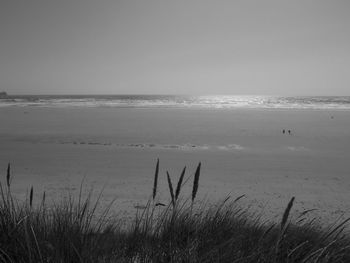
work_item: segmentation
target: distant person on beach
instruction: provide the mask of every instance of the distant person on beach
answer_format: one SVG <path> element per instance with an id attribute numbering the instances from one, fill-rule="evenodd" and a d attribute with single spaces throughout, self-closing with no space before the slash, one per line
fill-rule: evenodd
<path id="1" fill-rule="evenodd" d="M 291 135 L 291 130 L 288 130 L 289 135 Z"/>
<path id="2" fill-rule="evenodd" d="M 284 128 L 282 132 L 283 132 L 284 135 L 285 133 L 285 129 Z"/>

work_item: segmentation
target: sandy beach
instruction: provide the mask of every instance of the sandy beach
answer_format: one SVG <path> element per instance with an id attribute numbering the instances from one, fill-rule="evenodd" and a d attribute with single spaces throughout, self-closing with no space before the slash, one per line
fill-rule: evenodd
<path id="1" fill-rule="evenodd" d="M 273 221 L 280 215 L 291 196 L 296 196 L 295 214 L 306 209 L 316 209 L 313 216 L 322 216 L 324 221 L 336 219 L 341 216 L 350 216 L 350 176 L 350 120 L 348 111 L 313 110 L 215 109 L 195 109 L 89 108 L 6 107 L 0 109 L 0 166 L 3 181 L 8 161 L 12 164 L 13 191 L 21 199 L 34 186 L 37 201 L 45 190 L 48 199 L 53 202 L 68 193 L 77 194 L 83 179 L 87 189 L 94 188 L 97 192 L 104 187 L 102 201 L 107 203 L 116 198 L 113 211 L 123 211 L 122 216 L 134 214 L 138 205 L 144 205 L 150 197 L 156 160 L 160 158 L 160 180 L 159 201 L 167 203 L 169 199 L 166 181 L 166 170 L 176 180 L 185 164 L 189 175 L 193 175 L 198 162 L 202 162 L 199 196 L 213 202 L 230 195 L 234 198 L 243 194 L 247 195 L 241 201 L 250 204 L 255 211 L 263 213 Z M 184 197 L 188 196 L 192 177 L 185 187 Z M 282 129 L 291 130 L 291 135 L 282 133 Z"/>

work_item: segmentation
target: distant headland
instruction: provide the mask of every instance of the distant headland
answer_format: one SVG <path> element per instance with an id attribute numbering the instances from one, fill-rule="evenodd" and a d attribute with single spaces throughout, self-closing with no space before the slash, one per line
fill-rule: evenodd
<path id="1" fill-rule="evenodd" d="M 6 98 L 8 95 L 6 92 L 0 92 L 0 98 Z"/>

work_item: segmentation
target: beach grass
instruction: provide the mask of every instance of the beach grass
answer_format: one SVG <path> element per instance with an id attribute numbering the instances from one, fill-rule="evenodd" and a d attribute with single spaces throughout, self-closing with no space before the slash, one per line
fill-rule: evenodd
<path id="1" fill-rule="evenodd" d="M 346 226 L 348 219 L 328 227 L 318 225 L 315 220 L 307 217 L 309 211 L 303 212 L 295 221 L 291 221 L 290 216 L 293 211 L 294 197 L 288 203 L 285 210 L 281 212 L 281 219 L 279 223 L 265 222 L 259 217 L 240 203 L 241 196 L 234 199 L 228 197 L 213 205 L 200 205 L 195 199 L 199 184 L 200 163 L 195 171 L 191 198 L 179 198 L 184 172 L 181 175 L 174 195 L 170 174 L 167 175 L 171 197 L 169 205 L 162 207 L 156 206 L 154 198 L 156 197 L 159 166 L 158 160 L 155 176 L 155 181 L 151 197 L 144 209 L 138 210 L 133 219 L 127 226 L 123 228 L 118 220 L 109 216 L 110 206 L 105 207 L 102 212 L 98 212 L 100 197 L 93 201 L 90 193 L 86 198 L 82 196 L 83 186 L 81 186 L 77 199 L 71 196 L 51 205 L 46 204 L 44 192 L 41 200 L 33 200 L 35 190 L 32 186 L 27 200 L 19 201 L 13 195 L 11 190 L 12 176 L 9 164 L 6 176 L 6 184 L 0 184 L 0 262 L 174 262 L 294 262 L 350 262 L 350 237 L 346 233 Z"/>

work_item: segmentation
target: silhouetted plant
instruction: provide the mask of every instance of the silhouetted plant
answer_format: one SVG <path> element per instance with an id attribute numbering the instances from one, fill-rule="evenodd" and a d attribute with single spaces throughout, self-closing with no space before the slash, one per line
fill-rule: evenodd
<path id="1" fill-rule="evenodd" d="M 186 169 L 186 165 L 183 169 L 178 181 L 178 182 L 175 193 L 175 200 L 177 200 L 180 194 L 181 189 L 183 180 L 185 173 Z"/>
<path id="2" fill-rule="evenodd" d="M 157 159 L 157 161 L 155 173 L 154 179 L 153 192 L 153 200 L 155 199 L 157 191 L 158 178 L 159 170 L 159 159 Z"/>
<path id="3" fill-rule="evenodd" d="M 198 190 L 199 182 L 200 173 L 201 163 L 199 163 L 196 169 L 195 176 L 194 174 L 194 179 L 192 191 L 192 202 L 193 202 L 196 196 Z"/>
<path id="4" fill-rule="evenodd" d="M 175 205 L 175 201 L 176 203 L 175 198 L 173 188 L 170 176 L 167 170 L 166 174 L 167 172 L 167 179 L 170 193 L 171 197 L 171 202 L 174 207 Z"/>

